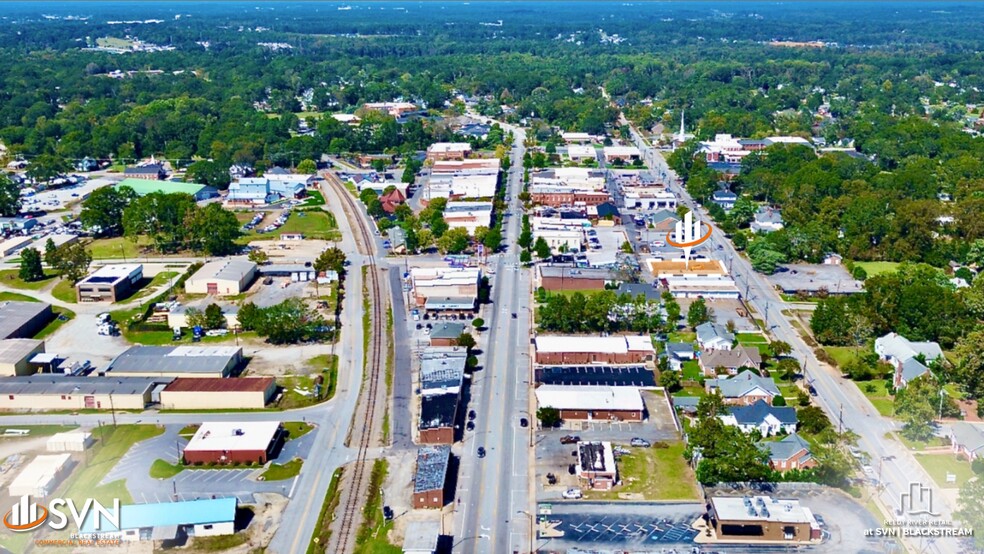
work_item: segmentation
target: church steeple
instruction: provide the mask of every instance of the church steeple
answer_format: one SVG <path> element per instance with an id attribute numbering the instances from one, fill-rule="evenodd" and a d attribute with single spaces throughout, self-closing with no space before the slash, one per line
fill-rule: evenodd
<path id="1" fill-rule="evenodd" d="M 678 136 L 678 141 L 681 143 L 685 142 L 685 108 L 681 112 L 681 119 L 680 128 Z"/>

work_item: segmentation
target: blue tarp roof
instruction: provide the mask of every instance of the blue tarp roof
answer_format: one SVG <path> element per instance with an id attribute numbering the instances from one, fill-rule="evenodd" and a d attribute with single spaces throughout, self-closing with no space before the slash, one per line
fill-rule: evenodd
<path id="1" fill-rule="evenodd" d="M 120 522 L 122 530 L 179 525 L 189 525 L 235 521 L 237 502 L 235 497 L 224 498 L 153 504 L 122 505 Z M 101 518 L 99 532 L 111 532 L 117 530 L 112 523 L 92 510 L 88 514 L 80 530 L 83 534 L 97 532 L 95 517 Z"/>

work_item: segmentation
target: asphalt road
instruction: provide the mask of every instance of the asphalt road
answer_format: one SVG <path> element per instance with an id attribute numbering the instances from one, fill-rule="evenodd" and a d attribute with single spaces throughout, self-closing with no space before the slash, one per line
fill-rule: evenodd
<path id="1" fill-rule="evenodd" d="M 747 303 L 756 310 L 776 339 L 789 343 L 793 350 L 792 354 L 803 364 L 805 377 L 812 382 L 818 393 L 816 399 L 833 423 L 857 434 L 859 447 L 868 453 L 880 478 L 879 495 L 884 504 L 896 511 L 896 516 L 912 520 L 920 517 L 902 512 L 902 494 L 909 491 L 910 483 L 917 483 L 932 490 L 932 511 L 940 515 L 930 519 L 951 520 L 951 508 L 933 480 L 911 454 L 897 441 L 885 438 L 887 434 L 895 429 L 895 421 L 882 417 L 862 393 L 833 370 L 821 364 L 812 351 L 782 312 L 784 303 L 764 276 L 754 271 L 748 261 L 736 253 L 732 243 L 716 228 L 709 241 L 711 253 L 721 259 L 734 265 L 732 274 Z M 644 152 L 644 159 L 657 173 L 670 175 L 669 183 L 679 189 L 678 194 L 683 203 L 707 222 L 711 219 L 692 199 L 667 166 L 661 154 L 643 142 L 633 127 L 632 130 L 636 144 Z M 959 549 L 956 539 L 939 539 L 935 542 L 919 543 L 918 538 L 913 546 L 924 552 L 951 552 Z"/>
<path id="2" fill-rule="evenodd" d="M 519 265 L 519 250 L 515 242 L 520 232 L 522 211 L 517 195 L 522 189 L 522 163 L 525 135 L 520 128 L 511 128 L 515 136 L 512 158 L 513 163 L 506 182 L 509 209 L 513 215 L 504 220 L 504 242 L 509 245 L 506 253 L 489 258 L 495 274 L 492 284 L 492 303 L 488 318 L 491 324 L 485 338 L 487 347 L 485 367 L 478 375 L 472 389 L 473 406 L 478 415 L 475 432 L 466 433 L 458 489 L 461 505 L 456 506 L 454 552 L 469 553 L 494 553 L 528 551 L 530 543 L 530 492 L 528 430 L 519 426 L 520 417 L 532 418 L 529 413 L 529 360 L 528 355 L 531 313 L 529 309 L 530 273 Z M 477 458 L 478 447 L 485 447 L 486 458 Z"/>

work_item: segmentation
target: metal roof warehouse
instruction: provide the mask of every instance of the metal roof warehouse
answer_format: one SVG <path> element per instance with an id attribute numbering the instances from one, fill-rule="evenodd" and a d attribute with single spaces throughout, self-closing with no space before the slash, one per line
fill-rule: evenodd
<path id="1" fill-rule="evenodd" d="M 179 526 L 195 526 L 194 536 L 201 536 L 231 534 L 235 532 L 234 524 L 238 501 L 235 497 L 151 504 L 121 505 L 120 510 L 120 528 L 116 529 L 112 523 L 96 510 L 90 510 L 80 529 L 82 534 L 119 535 L 128 540 L 149 539 L 161 540 L 176 538 Z M 140 530 L 151 530 L 141 534 Z"/>
<path id="2" fill-rule="evenodd" d="M 0 339 L 9 338 L 29 338 L 39 331 L 54 317 L 50 304 L 39 302 L 6 301 L 0 303 Z"/>
<path id="3" fill-rule="evenodd" d="M 238 347 L 198 347 L 184 346 L 174 347 L 152 346 L 133 346 L 122 353 L 113 360 L 105 371 L 109 376 L 170 376 L 227 377 L 242 363 L 242 349 Z"/>

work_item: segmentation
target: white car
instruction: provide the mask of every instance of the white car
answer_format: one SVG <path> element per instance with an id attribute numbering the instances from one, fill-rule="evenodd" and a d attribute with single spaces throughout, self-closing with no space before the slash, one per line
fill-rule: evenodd
<path id="1" fill-rule="evenodd" d="M 564 492 L 562 496 L 566 499 L 580 499 L 584 496 L 580 488 L 570 488 Z"/>

